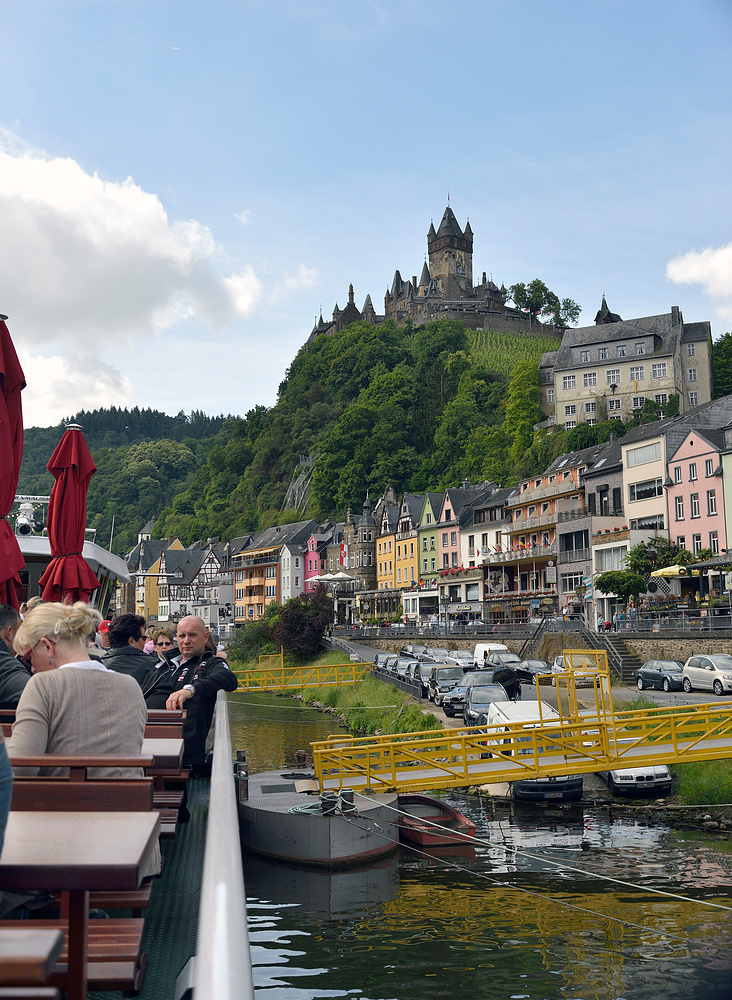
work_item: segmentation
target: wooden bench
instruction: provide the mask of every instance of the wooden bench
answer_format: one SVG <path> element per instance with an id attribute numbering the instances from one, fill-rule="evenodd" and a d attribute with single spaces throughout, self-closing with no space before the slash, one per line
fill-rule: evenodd
<path id="1" fill-rule="evenodd" d="M 59 928 L 46 928 L 24 921 L 24 927 L 12 927 L 8 924 L 0 923 L 0 987 L 29 987 L 45 984 L 48 980 L 54 965 L 61 955 L 64 944 L 63 934 Z"/>

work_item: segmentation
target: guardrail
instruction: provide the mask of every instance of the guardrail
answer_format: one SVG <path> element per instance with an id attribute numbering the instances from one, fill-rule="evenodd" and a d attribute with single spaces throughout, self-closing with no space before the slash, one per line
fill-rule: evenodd
<path id="1" fill-rule="evenodd" d="M 412 680 L 411 678 L 399 675 L 394 671 L 389 671 L 377 666 L 373 666 L 371 670 L 371 676 L 375 679 L 388 684 L 414 697 L 418 700 L 422 698 L 421 691 L 421 682 Z"/>
<path id="2" fill-rule="evenodd" d="M 246 690 L 295 690 L 303 688 L 335 685 L 354 684 L 359 682 L 369 675 L 370 665 L 356 662 L 303 667 L 260 667 L 253 670 L 238 670 L 234 671 L 240 686 Z"/>
<path id="3" fill-rule="evenodd" d="M 237 803 L 232 766 L 232 752 L 226 698 L 221 690 L 217 696 L 215 713 L 216 735 L 210 789 L 210 795 L 198 924 L 197 948 L 193 974 L 193 1000 L 254 1000 L 254 988 L 247 926 L 246 903 L 237 813 Z"/>

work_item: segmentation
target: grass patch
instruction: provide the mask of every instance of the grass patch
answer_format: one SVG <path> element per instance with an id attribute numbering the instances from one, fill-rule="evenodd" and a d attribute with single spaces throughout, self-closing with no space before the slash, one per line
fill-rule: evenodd
<path id="1" fill-rule="evenodd" d="M 681 765 L 677 764 L 671 766 L 671 771 L 678 784 L 677 793 L 684 803 L 690 805 L 705 805 L 725 804 L 732 802 L 732 759 L 724 759 L 712 761 L 699 761 Z"/>
<path id="2" fill-rule="evenodd" d="M 407 695 L 393 687 L 369 678 L 357 685 L 308 688 L 300 692 L 307 703 L 318 701 L 343 714 L 345 722 L 350 730 L 365 735 L 393 732 L 407 733 L 442 729 L 441 722 L 432 714 L 424 715 L 419 707 Z"/>

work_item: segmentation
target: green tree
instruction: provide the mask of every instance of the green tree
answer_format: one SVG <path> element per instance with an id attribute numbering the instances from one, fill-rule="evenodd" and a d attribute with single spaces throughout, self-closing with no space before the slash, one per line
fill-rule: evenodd
<path id="1" fill-rule="evenodd" d="M 582 308 L 570 298 L 560 299 L 541 279 L 536 278 L 527 284 L 517 283 L 510 286 L 509 295 L 517 309 L 529 312 L 532 320 L 540 313 L 558 327 L 563 328 L 569 325 L 576 325 Z"/>
<path id="2" fill-rule="evenodd" d="M 713 381 L 713 394 L 715 398 L 721 397 L 732 393 L 732 333 L 728 331 L 711 344 L 711 357 Z"/>
<path id="3" fill-rule="evenodd" d="M 640 542 L 629 550 L 625 558 L 627 569 L 634 574 L 647 575 L 656 570 L 684 561 L 679 559 L 680 552 L 676 543 L 656 533 L 649 542 Z"/>
<path id="4" fill-rule="evenodd" d="M 512 441 L 509 457 L 510 464 L 515 478 L 520 478 L 523 470 L 523 458 L 533 439 L 533 425 L 541 421 L 543 415 L 540 408 L 539 368 L 537 363 L 525 361 L 517 364 L 509 384 L 503 427 L 505 433 Z"/>
<path id="5" fill-rule="evenodd" d="M 609 571 L 595 576 L 594 583 L 597 589 L 606 594 L 615 595 L 626 603 L 633 598 L 637 599 L 639 594 L 646 593 L 647 585 L 645 579 L 636 573 L 628 571 Z"/>

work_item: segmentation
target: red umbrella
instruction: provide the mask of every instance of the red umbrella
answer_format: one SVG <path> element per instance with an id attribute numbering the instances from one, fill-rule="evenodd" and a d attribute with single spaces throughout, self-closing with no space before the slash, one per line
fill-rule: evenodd
<path id="1" fill-rule="evenodd" d="M 17 541 L 7 519 L 15 498 L 21 463 L 24 437 L 22 415 L 21 391 L 27 385 L 3 315 L 0 319 L 0 602 L 18 608 L 17 593 L 21 586 L 19 571 L 26 565 Z"/>
<path id="2" fill-rule="evenodd" d="M 88 600 L 92 592 L 100 586 L 100 582 L 82 556 L 86 522 L 86 497 L 90 479 L 97 470 L 79 426 L 69 425 L 47 465 L 56 481 L 52 490 L 48 511 L 48 531 L 53 559 L 38 583 L 44 587 L 42 596 L 44 601 L 62 601 L 70 604 L 77 600 Z"/>

